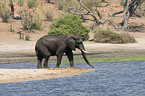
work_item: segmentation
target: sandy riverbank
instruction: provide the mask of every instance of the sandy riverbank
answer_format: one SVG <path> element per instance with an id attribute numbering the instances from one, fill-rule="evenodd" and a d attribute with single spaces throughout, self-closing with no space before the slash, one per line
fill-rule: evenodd
<path id="1" fill-rule="evenodd" d="M 53 68 L 49 69 L 0 69 L 0 83 L 14 82 L 23 81 L 38 80 L 47 79 L 54 78 L 63 77 L 76 75 L 86 72 L 94 70 L 94 69 L 78 68 Z"/>

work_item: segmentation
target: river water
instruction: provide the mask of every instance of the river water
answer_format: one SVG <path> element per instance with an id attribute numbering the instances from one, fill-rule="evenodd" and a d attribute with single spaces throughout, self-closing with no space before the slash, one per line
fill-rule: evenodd
<path id="1" fill-rule="evenodd" d="M 46 80 L 27 81 L 23 82 L 3 83 L 0 84 L 0 96 L 145 96 L 145 61 L 131 61 L 129 62 L 111 62 L 95 63 L 91 64 L 96 67 L 95 68 L 96 70 L 78 75 L 74 76 L 65 77 L 61 78 L 57 78 Z M 26 68 L 36 68 L 36 64 L 30 63 L 22 63 L 18 64 L 1 64 L 0 67 L 3 68 L 15 68 L 19 69 Z M 87 64 L 79 63 L 78 63 L 74 66 L 81 68 L 90 68 Z M 69 64 L 62 64 L 61 68 L 62 67 L 69 67 Z M 50 67 L 54 67 L 56 65 L 52 63 L 51 62 Z"/>

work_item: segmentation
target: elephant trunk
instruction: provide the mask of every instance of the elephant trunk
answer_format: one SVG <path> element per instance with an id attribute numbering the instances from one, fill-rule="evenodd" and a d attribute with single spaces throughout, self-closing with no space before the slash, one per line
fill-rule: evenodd
<path id="1" fill-rule="evenodd" d="M 82 43 L 81 48 L 79 48 L 81 51 L 83 57 L 87 64 L 93 68 L 95 67 L 93 66 L 89 63 L 89 62 L 86 57 L 86 52 L 83 44 Z"/>

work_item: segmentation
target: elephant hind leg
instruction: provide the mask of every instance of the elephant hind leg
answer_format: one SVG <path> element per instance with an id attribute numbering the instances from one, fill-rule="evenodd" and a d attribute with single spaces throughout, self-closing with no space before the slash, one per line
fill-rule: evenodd
<path id="1" fill-rule="evenodd" d="M 45 59 L 43 64 L 44 68 L 49 68 L 48 63 L 49 58 L 51 54 L 50 53 L 46 47 L 42 47 L 44 48 L 41 50 L 42 57 L 43 56 Z"/>
<path id="2" fill-rule="evenodd" d="M 45 69 L 46 68 L 49 68 L 48 63 L 49 57 L 51 56 L 47 57 L 46 57 L 43 65 Z"/>
<path id="3" fill-rule="evenodd" d="M 42 59 L 44 59 L 40 56 L 39 55 L 37 59 L 38 59 L 37 69 L 42 69 Z"/>
<path id="4" fill-rule="evenodd" d="M 43 64 L 44 68 L 49 68 L 48 64 L 48 60 L 51 54 L 50 53 L 46 47 L 45 46 L 41 46 L 41 49 L 39 49 L 40 57 L 41 57 L 43 58 L 39 58 L 41 59 L 37 62 L 41 61 L 40 64 L 41 62 L 42 64 L 42 59 L 45 58 L 45 59 Z M 42 68 L 42 65 L 41 66 Z M 39 64 L 39 63 L 38 63 L 38 64 Z"/>

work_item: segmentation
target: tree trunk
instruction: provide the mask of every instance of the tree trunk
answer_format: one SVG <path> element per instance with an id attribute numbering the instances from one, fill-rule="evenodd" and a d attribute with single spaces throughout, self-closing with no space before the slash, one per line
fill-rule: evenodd
<path id="1" fill-rule="evenodd" d="M 134 13 L 139 5 L 145 0 L 132 0 L 130 4 L 127 6 L 126 7 L 127 3 L 127 1 L 128 0 L 124 1 L 124 6 L 123 19 L 122 23 L 121 23 L 123 27 L 123 30 L 127 30 L 128 26 L 128 21 L 131 15 L 134 14 Z"/>
<path id="2" fill-rule="evenodd" d="M 124 8 L 123 13 L 123 21 L 122 22 L 123 30 L 127 30 L 128 26 L 128 21 L 130 14 L 127 6 L 128 0 L 123 0 L 123 4 Z"/>
<path id="3" fill-rule="evenodd" d="M 14 8 L 13 1 L 11 0 L 9 0 L 11 8 L 11 13 L 13 19 L 14 17 Z"/>
<path id="4" fill-rule="evenodd" d="M 50 0 L 46 0 L 48 1 L 49 4 L 50 2 Z"/>
<path id="5" fill-rule="evenodd" d="M 128 20 L 130 16 L 130 12 L 126 9 L 128 8 L 126 8 L 123 14 L 123 19 L 122 24 L 123 28 L 122 26 L 123 30 L 127 30 L 128 28 Z"/>

